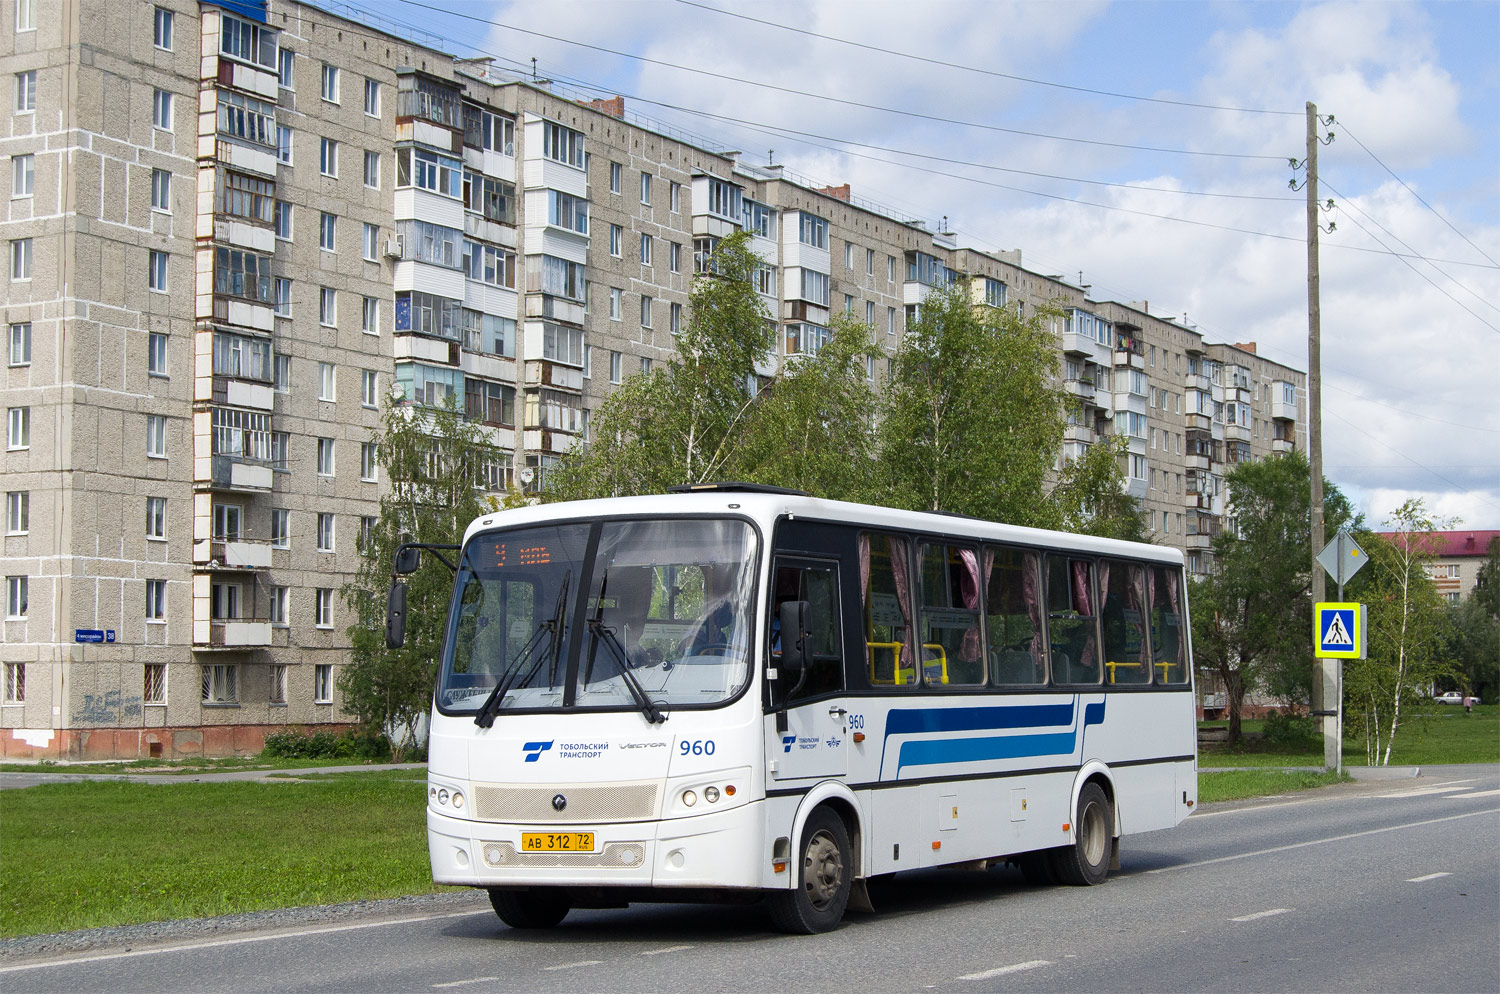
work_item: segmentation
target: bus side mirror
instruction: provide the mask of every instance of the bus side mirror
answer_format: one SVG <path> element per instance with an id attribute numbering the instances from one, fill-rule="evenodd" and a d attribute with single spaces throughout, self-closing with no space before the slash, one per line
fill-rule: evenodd
<path id="1" fill-rule="evenodd" d="M 809 603 L 805 601 L 784 601 L 779 606 L 779 622 L 781 649 L 778 667 L 788 674 L 797 676 L 799 684 L 806 666 L 806 639 L 809 634 L 808 625 Z"/>
<path id="2" fill-rule="evenodd" d="M 403 544 L 397 550 L 393 567 L 393 573 L 400 575 L 408 575 L 417 571 L 420 565 L 420 549 L 410 545 Z"/>
<path id="3" fill-rule="evenodd" d="M 388 596 L 386 626 L 386 644 L 389 649 L 398 649 L 404 646 L 406 609 L 407 611 L 405 583 L 393 580 Z"/>

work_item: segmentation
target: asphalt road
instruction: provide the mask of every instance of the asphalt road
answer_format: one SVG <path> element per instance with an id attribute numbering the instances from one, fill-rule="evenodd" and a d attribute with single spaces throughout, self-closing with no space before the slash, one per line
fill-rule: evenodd
<path id="1" fill-rule="evenodd" d="M 770 933 L 758 909 L 645 905 L 621 911 L 575 912 L 556 930 L 532 934 L 505 929 L 482 901 L 406 917 L 243 933 L 155 947 L 96 951 L 60 961 L 0 966 L 0 991 L 214 991 L 218 992 L 387 991 L 459 992 L 791 990 L 869 992 L 894 991 L 1498 991 L 1500 976 L 1500 769 L 1484 766 L 1429 769 L 1421 778 L 1346 784 L 1307 796 L 1212 806 L 1175 830 L 1125 839 L 1121 870 L 1100 888 L 1030 887 L 1010 870 L 925 872 L 898 877 L 873 890 L 875 914 L 850 914 L 841 929 L 823 936 L 787 937 Z"/>

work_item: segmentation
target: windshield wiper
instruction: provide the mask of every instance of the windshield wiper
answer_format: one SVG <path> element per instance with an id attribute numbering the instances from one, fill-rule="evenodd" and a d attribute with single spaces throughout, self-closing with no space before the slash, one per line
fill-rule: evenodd
<path id="1" fill-rule="evenodd" d="M 596 617 L 588 621 L 588 627 L 594 637 L 590 655 L 591 664 L 599 642 L 603 641 L 610 649 L 623 680 L 640 709 L 652 724 L 663 723 L 667 717 L 648 696 L 631 670 L 626 652 L 612 628 L 603 624 L 602 619 Z"/>
<path id="2" fill-rule="evenodd" d="M 543 633 L 549 634 L 546 653 L 537 655 L 536 660 L 518 685 L 523 687 L 533 679 L 543 661 L 551 661 L 551 670 L 554 674 L 561 646 L 561 633 L 566 596 L 571 578 L 571 569 L 564 577 L 552 618 L 541 623 L 531 639 L 515 656 L 505 678 L 499 681 L 476 713 L 474 723 L 480 727 L 487 728 L 491 727 L 500 710 L 504 698 L 513 685 L 517 685 L 516 674 L 535 649 Z"/>

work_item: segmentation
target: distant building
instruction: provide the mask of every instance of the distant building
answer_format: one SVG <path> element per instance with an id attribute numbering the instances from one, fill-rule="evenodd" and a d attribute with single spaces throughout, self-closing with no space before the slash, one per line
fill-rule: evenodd
<path id="1" fill-rule="evenodd" d="M 1436 557 L 1429 567 L 1429 573 L 1444 601 L 1457 603 L 1467 598 L 1476 586 L 1479 570 L 1489 553 L 1489 545 L 1500 538 L 1500 530 L 1479 530 L 1460 529 L 1434 532 L 1429 550 Z M 1398 537 L 1396 533 L 1379 533 L 1383 539 L 1392 540 Z"/>

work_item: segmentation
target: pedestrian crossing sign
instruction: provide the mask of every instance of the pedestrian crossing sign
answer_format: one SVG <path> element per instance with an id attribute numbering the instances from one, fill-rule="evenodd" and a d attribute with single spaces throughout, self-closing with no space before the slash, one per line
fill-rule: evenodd
<path id="1" fill-rule="evenodd" d="M 1366 657 L 1365 644 L 1364 605 L 1357 603 L 1316 603 L 1314 613 L 1315 630 L 1314 634 L 1315 656 L 1321 658 L 1361 659 Z"/>

